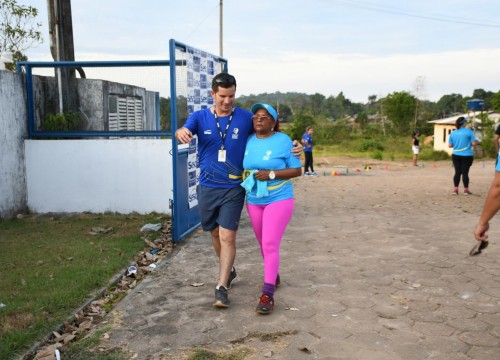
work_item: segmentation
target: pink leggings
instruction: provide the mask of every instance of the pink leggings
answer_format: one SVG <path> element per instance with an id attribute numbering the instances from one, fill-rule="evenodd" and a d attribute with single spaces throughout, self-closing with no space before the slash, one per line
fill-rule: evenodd
<path id="1" fill-rule="evenodd" d="M 246 207 L 251 220 L 254 232 L 261 249 L 261 253 L 264 260 L 264 283 L 275 284 L 279 269 L 280 255 L 279 250 L 282 238 L 285 232 L 287 226 L 292 217 L 294 209 L 294 198 L 275 202 L 267 205 L 259 205 L 247 204 Z"/>

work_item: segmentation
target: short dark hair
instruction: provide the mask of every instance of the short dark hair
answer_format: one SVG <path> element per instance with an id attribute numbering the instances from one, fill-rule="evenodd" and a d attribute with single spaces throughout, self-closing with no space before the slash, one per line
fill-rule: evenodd
<path id="1" fill-rule="evenodd" d="M 218 74 L 212 79 L 212 91 L 217 92 L 219 87 L 228 88 L 232 87 L 233 85 L 236 89 L 236 80 L 234 76 L 229 74 L 230 73 L 222 72 Z"/>

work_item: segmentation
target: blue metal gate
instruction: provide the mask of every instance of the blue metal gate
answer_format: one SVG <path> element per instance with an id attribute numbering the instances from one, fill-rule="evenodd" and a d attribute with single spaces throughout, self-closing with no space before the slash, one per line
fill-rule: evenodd
<path id="1" fill-rule="evenodd" d="M 170 40 L 171 103 L 172 135 L 185 122 L 189 114 L 206 106 L 206 101 L 210 102 L 211 77 L 222 71 L 227 71 L 227 61 L 217 56 L 189 47 L 174 40 Z M 172 151 L 173 159 L 173 201 L 171 205 L 173 220 L 173 240 L 177 241 L 189 234 L 200 226 L 200 219 L 197 205 L 191 205 L 196 202 L 196 194 L 192 191 L 196 186 L 196 163 L 192 156 L 196 151 L 196 141 L 188 145 L 179 145 L 173 135 Z M 177 60 L 186 60 L 186 70 L 180 75 L 176 68 Z M 186 106 L 186 111 L 183 115 L 178 106 Z M 187 84 L 186 88 L 182 84 Z"/>

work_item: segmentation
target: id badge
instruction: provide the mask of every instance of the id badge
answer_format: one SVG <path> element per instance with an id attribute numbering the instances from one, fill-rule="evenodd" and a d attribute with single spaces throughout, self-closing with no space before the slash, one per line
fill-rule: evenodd
<path id="1" fill-rule="evenodd" d="M 221 162 L 226 162 L 226 150 L 221 149 L 220 151 L 219 149 L 218 156 L 218 161 Z"/>

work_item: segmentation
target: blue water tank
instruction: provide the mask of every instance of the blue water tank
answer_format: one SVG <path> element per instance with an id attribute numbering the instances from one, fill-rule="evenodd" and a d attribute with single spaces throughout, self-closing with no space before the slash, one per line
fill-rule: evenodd
<path id="1" fill-rule="evenodd" d="M 474 99 L 466 101 L 467 110 L 480 111 L 482 111 L 484 107 L 484 101 L 479 99 Z"/>

